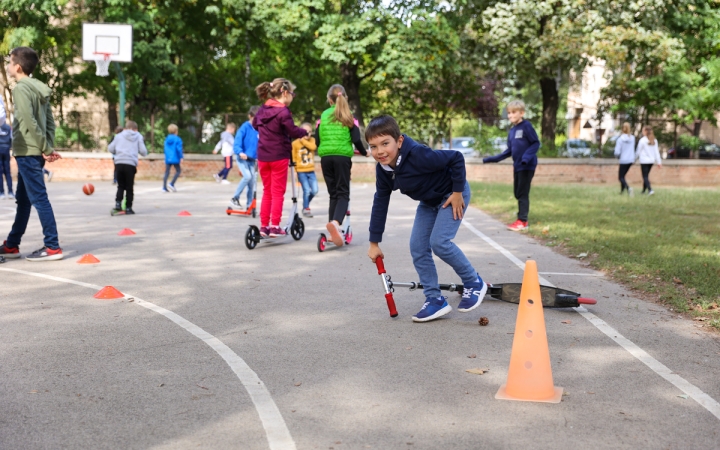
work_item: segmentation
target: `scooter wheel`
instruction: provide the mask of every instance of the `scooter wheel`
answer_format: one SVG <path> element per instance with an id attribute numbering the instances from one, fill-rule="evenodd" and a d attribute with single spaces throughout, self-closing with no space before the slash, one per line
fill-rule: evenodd
<path id="1" fill-rule="evenodd" d="M 226 210 L 226 213 L 229 217 L 231 214 L 230 210 Z"/>
<path id="2" fill-rule="evenodd" d="M 352 231 L 352 229 L 349 225 L 348 228 L 345 234 L 345 244 L 347 245 L 351 244 L 353 236 Z"/>
<path id="3" fill-rule="evenodd" d="M 260 240 L 260 235 L 259 230 L 255 225 L 251 225 L 248 229 L 245 235 L 245 244 L 247 248 L 251 250 L 255 248 Z"/>
<path id="4" fill-rule="evenodd" d="M 323 252 L 326 248 L 327 238 L 324 234 L 320 234 L 320 235 L 317 242 L 317 247 L 319 252 Z"/>
<path id="5" fill-rule="evenodd" d="M 252 217 L 255 218 L 256 218 L 257 214 L 257 210 L 258 209 L 254 208 L 252 210 Z"/>
<path id="6" fill-rule="evenodd" d="M 305 228 L 302 219 L 296 216 L 293 221 L 290 232 L 294 240 L 299 240 L 303 237 Z"/>

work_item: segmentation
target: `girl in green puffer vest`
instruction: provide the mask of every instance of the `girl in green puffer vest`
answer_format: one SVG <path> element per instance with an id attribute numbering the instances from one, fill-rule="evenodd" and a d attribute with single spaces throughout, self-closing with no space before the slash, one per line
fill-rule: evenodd
<path id="1" fill-rule="evenodd" d="M 354 151 L 353 147 L 364 156 L 368 155 L 362 142 L 359 127 L 350 110 L 345 89 L 342 85 L 336 84 L 330 87 L 327 96 L 328 102 L 331 106 L 322 113 L 321 118 L 317 125 L 315 137 L 318 148 L 318 154 L 321 158 L 321 167 L 330 198 L 329 213 L 329 221 L 326 227 L 334 244 L 338 246 L 343 246 L 343 239 L 340 229 L 346 214 L 349 203 L 350 176 Z"/>

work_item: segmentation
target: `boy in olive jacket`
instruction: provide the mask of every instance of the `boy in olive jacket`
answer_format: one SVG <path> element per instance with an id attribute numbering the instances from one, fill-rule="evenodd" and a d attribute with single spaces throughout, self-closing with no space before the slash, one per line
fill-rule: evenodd
<path id="1" fill-rule="evenodd" d="M 16 197 L 17 207 L 15 219 L 10 233 L 0 248 L 0 257 L 13 258 L 20 258 L 19 246 L 27 227 L 32 207 L 36 209 L 43 229 L 44 239 L 44 246 L 25 257 L 29 261 L 42 261 L 59 260 L 64 257 L 60 246 L 55 218 L 47 193 L 43 173 L 45 162 L 53 162 L 62 157 L 54 151 L 55 126 L 50 105 L 51 90 L 48 86 L 30 76 L 38 64 L 39 60 L 37 53 L 29 47 L 18 47 L 11 51 L 7 73 L 18 82 L 12 93 L 15 107 L 13 125 L 13 151 L 18 169 L 18 180 L 16 188 Z"/>

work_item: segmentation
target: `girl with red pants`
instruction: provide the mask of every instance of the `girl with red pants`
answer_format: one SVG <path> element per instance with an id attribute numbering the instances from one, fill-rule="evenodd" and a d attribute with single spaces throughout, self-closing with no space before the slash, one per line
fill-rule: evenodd
<path id="1" fill-rule="evenodd" d="M 295 86 L 289 81 L 283 78 L 277 78 L 271 82 L 265 82 L 256 87 L 256 93 L 263 104 L 251 124 L 259 133 L 259 138 L 257 150 L 258 169 L 263 185 L 263 193 L 260 211 L 261 226 L 260 231 L 261 236 L 268 237 L 285 236 L 286 232 L 280 227 L 284 197 L 287 184 L 287 176 L 292 150 L 291 141 L 309 135 L 306 130 L 294 124 L 291 112 L 288 108 L 295 96 Z"/>

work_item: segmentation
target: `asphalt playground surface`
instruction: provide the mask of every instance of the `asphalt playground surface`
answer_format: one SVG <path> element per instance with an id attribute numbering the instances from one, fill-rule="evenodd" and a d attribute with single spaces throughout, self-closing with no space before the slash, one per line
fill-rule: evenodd
<path id="1" fill-rule="evenodd" d="M 317 449 L 634 448 L 719 448 L 720 416 L 712 412 L 720 397 L 720 340 L 659 305 L 645 302 L 578 261 L 557 254 L 525 236 L 513 233 L 478 209 L 470 208 L 456 239 L 486 282 L 521 282 L 523 270 L 507 256 L 536 260 L 542 277 L 556 285 L 599 300 L 586 310 L 621 337 L 614 339 L 573 309 L 544 310 L 554 381 L 566 391 L 560 404 L 497 401 L 493 396 L 506 379 L 518 306 L 489 299 L 469 314 L 456 312 L 459 295 L 448 293 L 454 311 L 440 320 L 419 325 L 410 320 L 423 304 L 422 292 L 398 288 L 395 295 L 400 317 L 389 318 L 377 269 L 367 257 L 368 223 L 374 185 L 356 182 L 352 188 L 353 244 L 319 253 L 315 244 L 324 229 L 328 199 L 322 182 L 302 239 L 260 245 L 250 252 L 243 243 L 248 224 L 259 224 L 259 219 L 225 215 L 225 208 L 235 186 L 179 180 L 177 193 L 161 193 L 159 181 L 136 183 L 135 216 L 110 217 L 115 188 L 109 182 L 96 182 L 94 196 L 83 195 L 80 182 L 54 182 L 47 185 L 66 259 L 40 263 L 11 259 L 0 267 L 0 449 L 178 449 Z M 383 244 L 386 268 L 394 281 L 418 281 L 407 249 L 415 203 L 395 192 Z M 34 212 L 20 251 L 27 254 L 43 246 L 39 220 Z M 623 337 L 669 370 L 663 377 L 617 342 Z M 15 203 L 3 199 L 0 203 L 0 240 L 10 231 Z M 123 300 L 96 300 L 96 288 L 111 285 L 127 295 Z M 450 268 L 438 262 L 441 283 L 457 282 Z M 86 252 L 98 257 L 100 264 L 82 265 L 75 262 Z M 697 390 L 690 396 L 667 379 L 680 379 Z M 474 368 L 490 369 L 483 376 L 465 372 Z M 137 233 L 131 236 L 117 236 L 126 226 Z M 489 326 L 478 326 L 480 316 L 489 318 Z M 470 227 L 497 244 L 495 248 Z M 177 216 L 184 209 L 192 216 Z"/>

